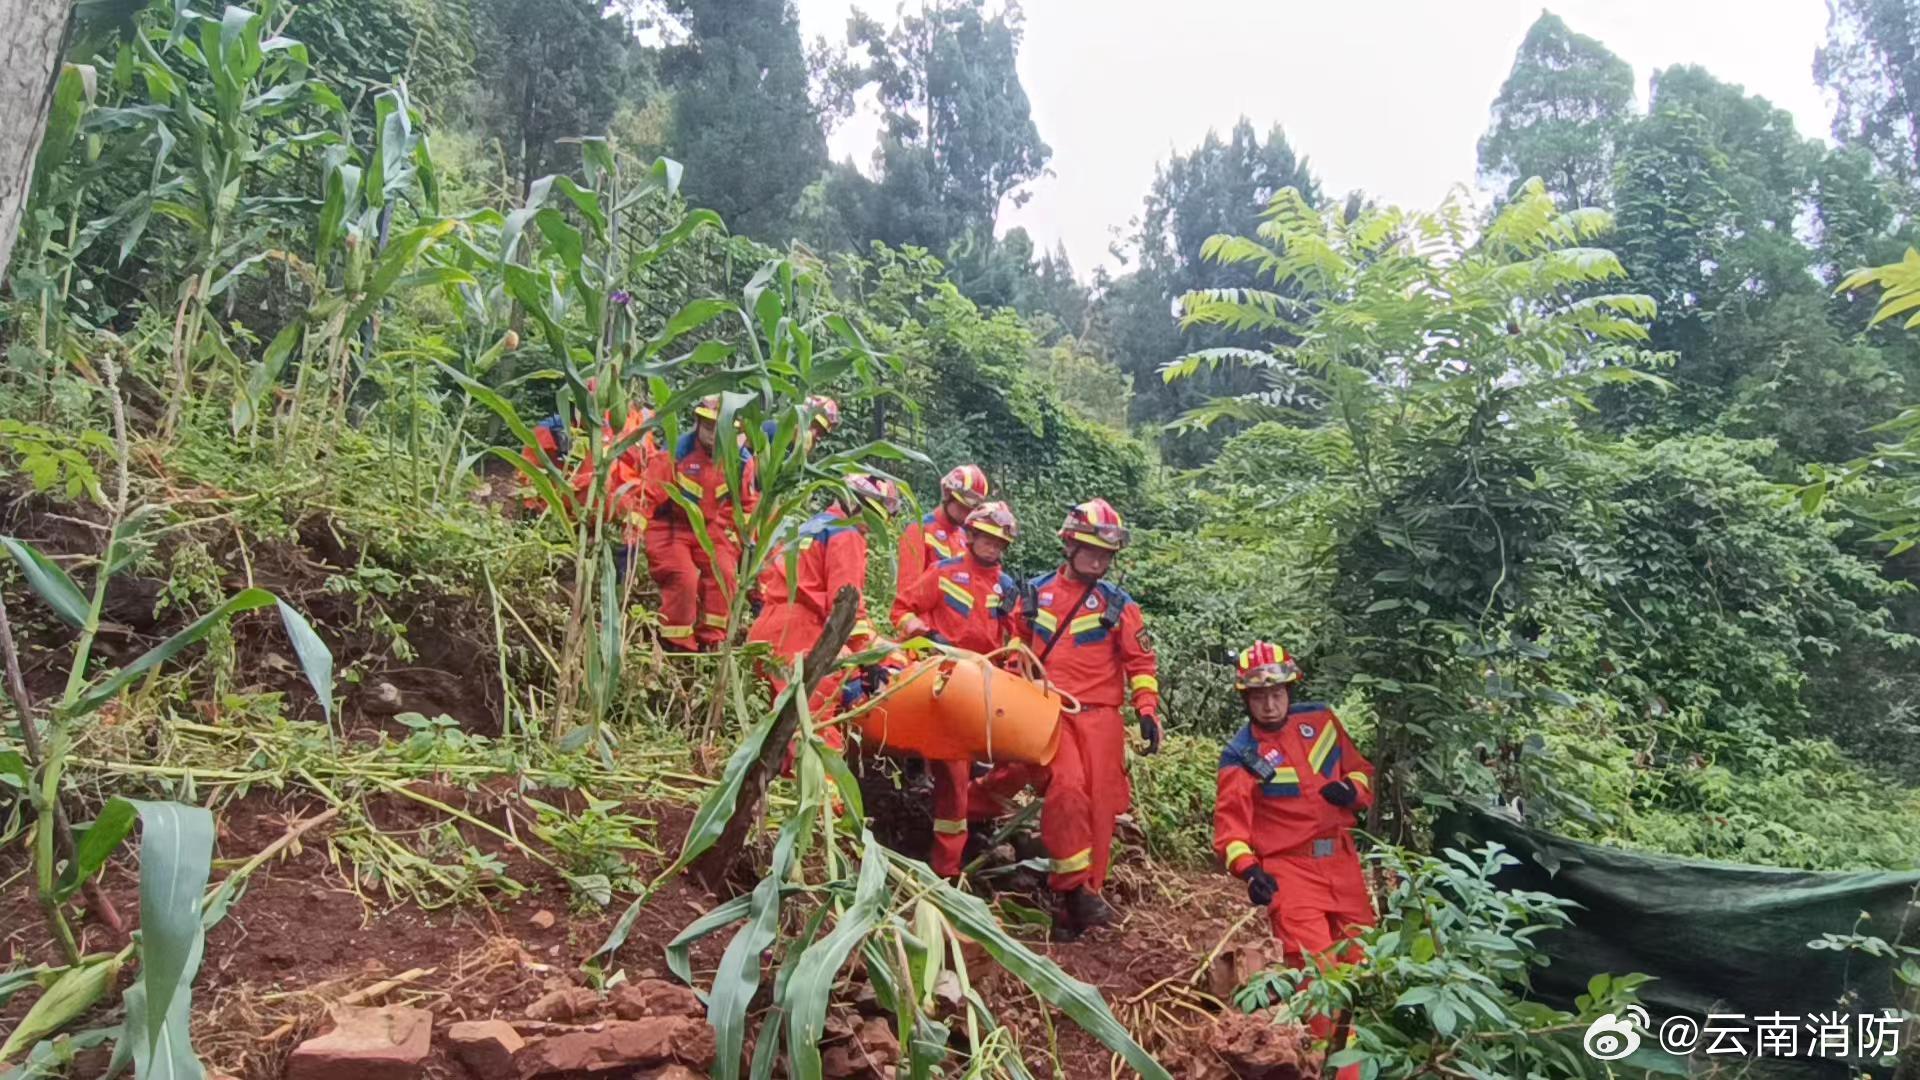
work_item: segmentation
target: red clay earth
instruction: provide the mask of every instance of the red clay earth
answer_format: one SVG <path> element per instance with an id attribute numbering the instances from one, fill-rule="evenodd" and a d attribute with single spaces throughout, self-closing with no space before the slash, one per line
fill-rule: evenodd
<path id="1" fill-rule="evenodd" d="M 465 827 L 471 841 L 499 855 L 526 894 L 429 912 L 363 887 L 375 906 L 364 906 L 329 857 L 325 824 L 303 836 L 297 852 L 258 870 L 226 920 L 211 933 L 195 994 L 195 1043 L 209 1065 L 245 1080 L 279 1080 L 293 1046 L 327 1027 L 326 1003 L 415 969 L 432 969 L 377 1000 L 431 1009 L 439 1034 L 456 1021 L 527 1017 L 527 1007 L 552 989 L 579 984 L 578 967 L 604 939 L 618 911 L 569 912 L 567 885 L 558 874 L 484 833 Z M 1226 879 L 1168 872 L 1128 862 L 1111 889 L 1122 916 L 1117 925 L 1071 944 L 1032 943 L 1077 977 L 1098 987 L 1119 1015 L 1180 1076 L 1227 1075 L 1204 1049 L 1211 1024 L 1200 998 L 1162 983 L 1184 981 L 1239 923 L 1234 942 L 1256 946 L 1261 930 Z M 1048 1028 L 1030 992 L 987 964 L 975 977 L 990 1005 L 1019 1033 L 1035 1075 L 1077 1078 L 1109 1076 L 1110 1054 L 1057 1012 L 1051 1015 L 1060 1071 L 1047 1060 Z M 717 901 L 683 879 L 666 887 L 643 909 L 619 961 L 633 979 L 670 978 L 661 956 L 665 943 Z M 325 809 L 313 798 L 257 792 L 222 809 L 216 859 L 243 860 L 284 834 L 290 821 Z M 0 964 L 55 960 L 18 847 L 0 855 L 0 878 L 13 881 L 0 904 Z M 102 889 L 129 921 L 137 924 L 137 864 L 128 855 L 106 869 Z M 631 807 L 631 812 L 658 821 L 659 844 L 670 850 L 684 833 L 691 809 L 678 803 Z M 434 811 L 398 797 L 374 804 L 382 825 L 414 824 Z M 505 815 L 493 799 L 442 788 L 432 794 L 502 825 Z M 470 1076 L 438 1037 L 426 1076 L 462 1080 Z M 707 981 L 726 939 L 715 935 L 694 951 L 695 979 Z M 88 949 L 118 948 L 105 927 L 82 927 Z M 23 993 L 0 1012 L 0 1029 L 10 1028 L 31 1002 Z M 636 859 L 644 876 L 657 869 L 658 859 Z"/>

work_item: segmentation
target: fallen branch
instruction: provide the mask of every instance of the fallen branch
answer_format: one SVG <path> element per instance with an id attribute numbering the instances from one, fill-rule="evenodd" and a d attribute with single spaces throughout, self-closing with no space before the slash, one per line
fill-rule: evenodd
<path id="1" fill-rule="evenodd" d="M 762 807 L 770 781 L 779 768 L 799 724 L 799 710 L 835 664 L 856 620 L 860 594 L 848 585 L 839 589 L 821 634 L 803 660 L 799 680 L 768 735 L 757 760 L 749 768 L 731 815 L 719 839 L 691 865 L 691 871 L 710 891 L 720 893 L 736 871 L 748 839 L 763 817 Z"/>

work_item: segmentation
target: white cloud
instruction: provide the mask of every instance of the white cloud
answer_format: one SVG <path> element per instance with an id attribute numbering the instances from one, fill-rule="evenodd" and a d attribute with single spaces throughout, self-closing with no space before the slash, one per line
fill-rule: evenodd
<path id="1" fill-rule="evenodd" d="M 1081 275 L 1106 262 L 1110 230 L 1137 215 L 1157 163 L 1196 144 L 1210 127 L 1225 131 L 1244 113 L 1262 130 L 1277 121 L 1331 193 L 1360 189 L 1387 201 L 1414 207 L 1432 207 L 1455 184 L 1474 184 L 1477 141 L 1515 50 L 1541 9 L 1538 0 L 1350 0 L 1341 4 L 1265 0 L 1025 0 L 1026 37 L 1019 65 L 1041 134 L 1053 146 L 1052 176 L 1031 184 L 1032 201 L 1002 215 L 1002 227 L 1025 226 L 1042 248 L 1062 239 Z M 1824 40 L 1826 13 L 1822 0 L 1563 0 L 1550 6 L 1576 31 L 1599 39 L 1633 65 L 1642 104 L 1654 69 L 1691 62 L 1792 112 L 1803 134 L 1825 137 L 1831 110 L 1810 77 L 1813 51 Z M 850 0 L 797 0 L 805 35 L 843 37 Z M 867 164 L 878 128 L 871 118 L 856 117 L 833 134 L 833 154 Z M 893 16 L 886 0 L 862 5 L 873 14 Z"/>

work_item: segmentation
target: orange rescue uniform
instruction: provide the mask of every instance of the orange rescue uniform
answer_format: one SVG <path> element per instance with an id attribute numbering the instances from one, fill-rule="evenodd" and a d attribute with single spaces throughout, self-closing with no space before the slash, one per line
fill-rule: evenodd
<path id="1" fill-rule="evenodd" d="M 1065 893 L 1084 885 L 1097 892 L 1105 886 L 1116 819 L 1130 807 L 1130 784 L 1125 769 L 1126 734 L 1120 705 L 1129 698 L 1137 714 L 1159 717 L 1157 659 L 1146 637 L 1141 609 L 1124 590 L 1104 580 L 1090 586 L 1069 576 L 1063 568 L 1033 579 L 1022 589 L 1020 632 L 1036 655 L 1044 654 L 1047 677 L 1081 704 L 1079 713 L 1063 715 L 1058 753 L 1041 778 L 1032 767 L 998 767 L 971 790 L 968 803 L 989 812 L 1030 779 L 1043 783 L 1042 837 L 1051 858 L 1050 889 Z"/>
<path id="2" fill-rule="evenodd" d="M 1000 649 L 1019 634 L 1018 583 L 1000 566 L 982 564 L 970 552 L 936 562 L 913 583 L 899 590 L 893 610 L 895 627 L 902 636 L 937 635 L 953 646 L 986 655 Z M 931 760 L 927 763 L 934 783 L 932 868 L 948 877 L 959 874 L 968 831 L 968 789 L 971 760 Z"/>
<path id="3" fill-rule="evenodd" d="M 1271 729 L 1249 723 L 1229 742 L 1220 759 L 1217 777 L 1214 847 L 1229 870 L 1237 876 L 1257 861 L 1274 879 L 1278 888 L 1269 909 L 1270 924 L 1291 966 L 1300 967 L 1376 921 L 1350 833 L 1356 814 L 1372 804 L 1373 768 L 1354 745 L 1331 709 L 1322 703 L 1292 704 L 1283 724 Z M 1323 787 L 1340 780 L 1350 781 L 1358 797 L 1350 807 L 1337 807 L 1320 796 Z"/>
<path id="4" fill-rule="evenodd" d="M 742 447 L 741 500 L 736 507 L 721 466 L 698 442 L 694 432 L 682 434 L 672 454 L 654 454 L 642 492 L 643 505 L 648 508 L 645 540 L 650 574 L 661 588 L 661 635 L 666 646 L 687 651 L 718 644 L 725 634 L 740 555 L 740 531 L 758 503 L 754 463 L 749 452 Z M 672 486 L 700 507 L 713 551 L 710 559 L 701 545 L 688 515 L 667 493 Z"/>
<path id="5" fill-rule="evenodd" d="M 948 517 L 944 503 L 903 530 L 899 541 L 895 582 L 896 592 L 906 589 L 919 580 L 920 576 L 936 562 L 961 555 L 966 549 L 964 527 Z"/>
<path id="6" fill-rule="evenodd" d="M 834 599 L 842 587 L 853 587 L 860 596 L 855 625 L 847 646 L 859 652 L 874 639 L 864 600 L 869 546 L 863 525 L 837 508 L 818 515 L 803 524 L 794 542 L 798 550 L 793 577 L 789 578 L 787 553 L 779 550 L 770 555 L 758 581 L 763 606 L 749 632 L 748 641 L 770 643 L 776 663 L 765 666 L 762 671 L 777 693 L 786 687 L 793 660 L 809 652 L 822 633 Z M 810 713 L 817 725 L 832 715 L 842 677 L 836 675 L 821 682 L 810 700 Z M 831 745 L 842 745 L 836 728 L 824 734 Z"/>

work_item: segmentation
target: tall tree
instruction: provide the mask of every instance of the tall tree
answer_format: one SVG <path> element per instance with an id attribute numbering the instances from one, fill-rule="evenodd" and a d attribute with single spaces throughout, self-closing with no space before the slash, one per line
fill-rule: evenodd
<path id="1" fill-rule="evenodd" d="M 1559 17 L 1543 10 L 1517 51 L 1512 69 L 1493 104 L 1491 126 L 1478 145 L 1481 174 L 1502 182 L 1510 194 L 1529 177 L 1538 176 L 1562 206 L 1605 206 L 1609 194 L 1615 151 L 1630 119 L 1633 102 L 1632 70 L 1629 65 L 1593 38 L 1572 32 Z"/>
<path id="2" fill-rule="evenodd" d="M 0 279 L 4 279 L 15 238 L 19 232 L 50 107 L 70 5 L 64 0 L 0 0 Z"/>
<path id="3" fill-rule="evenodd" d="M 1909 0 L 1828 0 L 1830 16 L 1826 44 L 1816 52 L 1812 73 L 1819 84 L 1836 95 L 1837 103 L 1831 134 L 1844 145 L 1865 147 L 1888 173 L 1910 188 L 1920 186 L 1920 10 Z"/>
<path id="4" fill-rule="evenodd" d="M 896 194 L 910 197 L 919 224 L 936 217 L 952 240 L 972 228 L 990 233 L 1002 202 L 1044 171 L 1052 152 L 1039 134 L 1017 67 L 1022 21 L 1020 6 L 1009 1 L 998 13 L 990 13 L 986 0 L 935 0 L 889 27 L 858 11 L 850 23 L 849 43 L 864 59 L 853 61 L 836 76 L 844 86 L 872 85 L 885 112 L 886 135 L 878 159 L 883 189 L 898 172 L 909 182 Z M 910 238 L 927 244 L 925 235 Z"/>
<path id="5" fill-rule="evenodd" d="M 663 76 L 674 91 L 668 150 L 686 166 L 686 190 L 691 200 L 720 212 L 734 230 L 773 241 L 785 241 L 803 190 L 819 177 L 827 161 L 822 116 L 810 95 L 809 60 L 800 35 L 798 14 L 790 0 L 669 0 L 667 6 L 689 32 L 687 42 L 671 49 L 663 64 Z"/>
<path id="6" fill-rule="evenodd" d="M 496 108 L 489 110 L 487 129 L 500 134 L 506 158 L 517 170 L 523 192 L 534 179 L 569 165 L 578 152 L 562 140 L 604 133 L 622 93 L 628 38 L 624 21 L 610 15 L 597 0 L 475 0 L 481 24 L 476 34 L 483 63 L 476 72 L 484 92 L 496 95 Z"/>
<path id="7" fill-rule="evenodd" d="M 1276 124 L 1263 138 L 1244 116 L 1224 139 L 1211 130 L 1195 150 L 1172 158 L 1158 170 L 1129 246 L 1136 263 L 1134 271 L 1106 284 L 1096 319 L 1098 336 L 1108 345 L 1115 363 L 1134 379 L 1133 422 L 1162 425 L 1212 397 L 1253 387 L 1243 370 L 1229 369 L 1167 384 L 1157 374 L 1161 365 L 1192 349 L 1231 346 L 1260 348 L 1273 343 L 1258 333 L 1211 326 L 1183 335 L 1174 315 L 1177 298 L 1198 289 L 1247 287 L 1255 281 L 1252 270 L 1201 258 L 1202 244 L 1214 234 L 1252 235 L 1258 228 L 1263 210 L 1278 191 L 1295 187 L 1312 204 L 1321 199 L 1317 183 Z M 1176 464 L 1196 464 L 1208 458 L 1227 435 L 1222 427 L 1210 432 L 1162 435 L 1162 455 Z"/>

